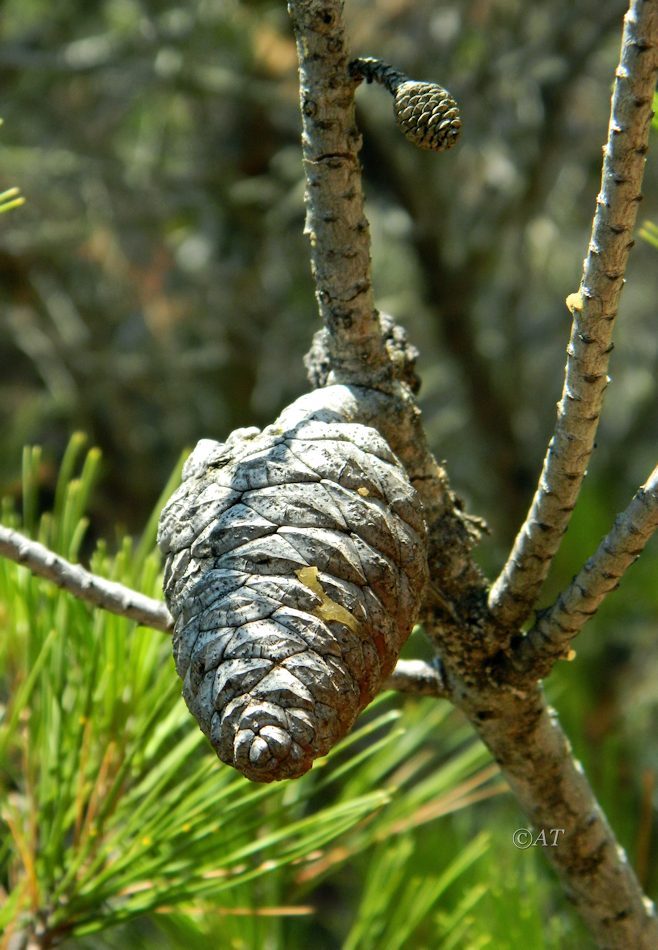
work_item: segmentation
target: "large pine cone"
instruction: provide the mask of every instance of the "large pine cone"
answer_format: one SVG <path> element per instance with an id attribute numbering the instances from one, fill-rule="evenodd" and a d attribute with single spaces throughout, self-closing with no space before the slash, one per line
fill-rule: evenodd
<path id="1" fill-rule="evenodd" d="M 426 531 L 420 503 L 397 459 L 374 428 L 342 421 L 336 413 L 314 409 L 310 397 L 302 397 L 265 430 L 237 430 L 225 444 L 202 440 L 183 469 L 183 482 L 162 512 L 158 543 L 166 556 L 165 595 L 175 620 L 174 655 L 186 702 L 221 759 L 257 782 L 301 776 L 350 729 L 360 711 L 372 700 L 391 671 L 416 618 L 426 575 Z"/>

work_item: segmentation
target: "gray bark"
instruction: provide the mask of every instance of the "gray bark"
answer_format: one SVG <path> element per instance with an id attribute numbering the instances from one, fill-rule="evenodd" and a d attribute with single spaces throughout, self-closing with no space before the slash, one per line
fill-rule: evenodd
<path id="1" fill-rule="evenodd" d="M 647 485 L 586 567 L 530 638 L 520 637 L 519 624 L 531 611 L 574 504 L 590 456 L 607 378 L 610 337 L 635 221 L 658 61 L 658 0 L 632 0 L 626 21 L 597 211 L 580 291 L 567 299 L 574 318 L 562 402 L 535 501 L 507 563 L 492 592 L 471 556 L 481 525 L 465 513 L 427 445 L 414 395 L 413 351 L 373 306 L 367 221 L 364 217 L 353 106 L 354 80 L 349 74 L 340 0 L 290 0 L 299 56 L 309 236 L 319 305 L 325 328 L 308 358 L 309 375 L 319 390 L 299 399 L 266 431 L 238 430 L 225 445 L 203 441 L 186 466 L 184 483 L 163 512 L 159 541 L 167 557 L 166 589 L 175 619 L 175 654 L 188 703 L 221 755 L 258 781 L 297 775 L 349 728 L 358 712 L 384 683 L 448 698 L 466 714 L 503 771 L 524 812 L 537 830 L 561 829 L 559 844 L 545 852 L 600 947 L 658 947 L 658 921 L 537 683 L 558 654 L 554 630 L 578 615 L 577 627 L 632 561 L 655 525 L 655 480 Z M 0 551 L 84 599 L 167 630 L 172 619 L 164 606 L 98 578 L 4 528 L 0 531 Z M 433 665 L 402 664 L 388 677 L 419 610 L 438 657 Z"/>
<path id="2" fill-rule="evenodd" d="M 422 500 L 429 529 L 429 585 L 422 618 L 441 662 L 443 687 L 455 704 L 464 711 L 500 765 L 524 812 L 537 829 L 563 828 L 560 845 L 546 850 L 573 902 L 602 947 L 658 946 L 658 924 L 653 906 L 644 896 L 633 871 L 602 814 L 582 769 L 574 760 L 556 716 L 547 706 L 532 669 L 514 686 L 499 676 L 520 639 L 518 625 L 532 607 L 553 552 L 566 526 L 589 457 L 606 380 L 610 328 L 616 308 L 636 212 L 657 63 L 658 3 L 633 0 L 626 23 L 594 236 L 579 296 L 569 301 L 574 311 L 574 330 L 568 354 L 567 380 L 557 428 L 535 505 L 520 536 L 521 553 L 514 551 L 497 585 L 490 610 L 488 585 L 470 555 L 478 535 L 478 524 L 464 514 L 444 472 L 428 450 L 415 402 L 399 371 L 386 387 L 365 360 L 350 392 L 355 418 L 379 428 L 406 469 Z M 335 94 L 335 73 L 326 73 L 311 50 L 318 6 L 313 0 L 291 0 L 290 10 L 296 30 L 302 88 L 312 73 L 317 98 L 323 98 L 322 83 L 326 83 L 327 104 Z M 352 346 L 349 336 L 326 324 L 331 341 L 326 362 L 341 365 Z M 327 209 L 334 201 L 331 180 L 325 179 L 323 195 L 312 187 L 306 193 L 311 218 L 315 201 Z M 321 8 L 343 40 L 340 0 L 327 0 Z M 318 362 L 324 362 L 317 345 L 310 361 L 311 379 L 318 379 Z M 350 110 L 332 113 L 332 121 L 352 123 Z M 306 140 L 314 138 L 313 125 L 304 122 Z"/>
<path id="3" fill-rule="evenodd" d="M 557 420 L 531 507 L 503 570 L 491 589 L 490 606 L 500 622 L 512 627 L 520 625 L 530 614 L 571 516 L 592 453 L 605 391 L 609 383 L 608 366 L 613 347 L 612 336 L 639 204 L 652 115 L 652 105 L 658 71 L 658 4 L 653 0 L 632 0 L 625 18 L 619 65 L 616 71 L 607 143 L 604 149 L 601 189 L 597 201 L 591 236 L 578 293 L 567 296 L 567 306 L 573 318 L 562 397 L 558 405 Z"/>
<path id="4" fill-rule="evenodd" d="M 329 337 L 332 360 L 332 382 L 352 382 L 361 380 L 365 366 L 376 378 L 385 375 L 389 368 L 379 328 L 371 284 L 369 225 L 364 213 L 358 154 L 361 138 L 354 120 L 353 82 L 348 79 L 348 59 L 340 4 L 311 0 L 307 3 L 290 5 L 299 56 L 305 67 L 300 72 L 300 101 L 303 127 L 302 142 L 307 188 L 306 232 L 309 236 L 312 266 L 319 309 Z"/>
<path id="5" fill-rule="evenodd" d="M 109 580 L 65 559 L 39 543 L 12 529 L 0 525 L 0 555 L 30 570 L 33 574 L 44 578 L 70 593 L 81 601 L 135 621 L 144 626 L 166 633 L 173 633 L 174 619 L 163 602 L 147 596 L 129 587 Z M 422 661 L 400 661 L 384 683 L 383 688 L 420 695 L 447 696 L 439 667 Z"/>
<path id="6" fill-rule="evenodd" d="M 618 588 L 620 580 L 631 565 L 635 562 L 658 527 L 658 466 L 646 482 L 638 491 L 625 511 L 618 516 L 613 527 L 566 590 L 560 594 L 553 606 L 540 614 L 533 628 L 521 642 L 511 658 L 511 668 L 518 674 L 531 672 L 536 676 L 546 676 L 558 658 L 572 658 L 571 642 L 595 613 L 607 595 Z"/>
<path id="7" fill-rule="evenodd" d="M 172 627 L 172 618 L 164 603 L 144 595 L 125 586 L 93 574 L 78 564 L 73 564 L 42 545 L 5 526 L 0 525 L 0 555 L 26 566 L 32 573 L 45 578 L 90 604 L 129 618 L 147 626 L 166 631 Z"/>

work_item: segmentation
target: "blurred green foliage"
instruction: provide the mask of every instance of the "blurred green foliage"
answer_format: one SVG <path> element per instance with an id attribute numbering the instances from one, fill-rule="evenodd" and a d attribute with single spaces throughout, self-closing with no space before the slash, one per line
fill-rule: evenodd
<path id="1" fill-rule="evenodd" d="M 0 193 L 0 214 L 11 210 L 24 204 L 24 198 L 20 196 L 20 192 L 18 188 L 12 187 Z"/>
<path id="2" fill-rule="evenodd" d="M 27 205 L 1 218 L 0 240 L 0 489 L 21 507 L 27 528 L 71 555 L 96 550 L 94 566 L 152 593 L 158 586 L 151 531 L 142 529 L 183 449 L 202 437 L 222 438 L 236 425 L 265 423 L 305 388 L 302 358 L 317 324 L 305 239 L 295 53 L 284 4 L 270 0 L 101 0 L 95 3 L 6 0 L 0 25 L 1 129 L 0 193 L 19 185 Z M 395 132 L 385 92 L 365 87 L 357 95 L 377 300 L 404 325 L 421 351 L 422 407 L 433 446 L 471 507 L 493 526 L 479 556 L 491 573 L 498 567 L 533 489 L 560 394 L 569 316 L 563 299 L 576 289 L 596 195 L 624 2 L 620 0 L 556 0 L 531 6 L 518 0 L 379 0 L 349 0 L 346 10 L 353 53 L 387 58 L 416 78 L 435 79 L 449 87 L 463 106 L 464 137 L 456 151 L 438 157 L 419 153 Z M 381 927 L 418 924 L 406 943 L 423 948 L 438 931 L 447 946 L 585 946 L 579 926 L 554 909 L 564 904 L 536 852 L 514 852 L 509 835 L 523 821 L 509 799 L 498 798 L 409 833 L 388 850 L 357 830 L 389 779 L 365 767 L 382 753 L 374 749 L 352 786 L 344 751 L 295 790 L 271 793 L 261 811 L 265 836 L 364 795 L 363 814 L 336 844 L 336 863 L 308 878 L 285 861 L 251 884 L 237 876 L 219 904 L 202 902 L 108 932 L 107 945 L 206 946 L 208 940 L 238 947 L 357 944 L 369 928 L 393 947 L 397 936 Z M 5 564 L 2 623 L 15 639 L 2 641 L 6 709 L 29 708 L 34 695 L 44 711 L 20 724 L 19 735 L 34 735 L 27 752 L 53 765 L 33 787 L 30 761 L 11 746 L 9 777 L 16 827 L 29 842 L 37 806 L 64 843 L 75 815 L 86 815 L 93 784 L 81 782 L 83 798 L 52 805 L 53 783 L 78 769 L 81 749 L 61 711 L 98 701 L 88 769 L 100 769 L 113 716 L 127 728 L 125 742 L 139 762 L 125 790 L 125 809 L 146 789 L 153 762 L 136 755 L 149 697 L 161 690 L 172 710 L 158 741 L 164 752 L 183 740 L 182 769 L 226 795 L 233 779 L 214 775 L 167 691 L 171 671 L 162 637 L 95 613 Z M 650 894 L 658 894 L 657 797 L 658 661 L 655 545 L 629 574 L 577 644 L 578 660 L 558 668 L 548 687 L 605 808 Z M 655 234 L 649 223 L 630 260 L 600 437 L 580 504 L 545 594 L 547 602 L 569 581 L 654 464 L 658 432 Z M 403 701 L 401 722 L 413 748 L 399 751 L 429 770 L 467 741 L 465 727 L 436 704 Z M 151 895 L 93 904 L 104 892 L 97 883 L 78 898 L 100 924 L 125 907 L 144 908 Z M 54 843 L 35 872 L 45 894 L 82 853 L 58 854 Z M 103 447 L 104 461 L 91 454 L 79 478 L 69 434 L 78 428 Z M 658 162 L 649 155 L 642 217 L 658 221 Z M 401 912 L 383 922 L 380 895 L 369 881 L 381 859 L 389 870 L 386 894 Z M 451 885 L 454 863 L 484 827 L 490 831 L 487 846 Z M 253 909 L 307 901 L 317 909 L 312 916 L 257 917 Z M 44 729 L 52 721 L 68 743 L 60 766 Z M 405 789 L 410 815 L 423 806 L 409 795 L 418 774 L 411 768 Z M 414 874 L 425 917 L 416 922 L 411 910 Z M 98 677 L 100 661 L 128 676 L 124 697 L 117 672 Z M 79 672 L 60 703 L 65 664 Z M 97 476 L 88 530 L 83 523 L 91 482 Z M 21 475 L 21 446 L 43 442 L 43 455 L 28 450 Z M 159 857 L 138 846 L 143 873 Z M 130 829 L 107 828 L 131 847 Z M 39 656 L 41 665 L 28 685 L 28 667 Z M 71 626 L 69 647 L 55 633 Z M 18 858 L 4 847 L 5 868 Z M 323 786 L 335 768 L 341 781 Z"/>

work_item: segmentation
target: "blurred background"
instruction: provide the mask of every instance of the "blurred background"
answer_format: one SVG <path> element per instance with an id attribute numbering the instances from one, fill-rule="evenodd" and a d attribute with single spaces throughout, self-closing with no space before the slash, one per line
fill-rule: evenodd
<path id="1" fill-rule="evenodd" d="M 202 437 L 223 438 L 237 425 L 264 425 L 307 387 L 302 361 L 317 323 L 306 245 L 294 43 L 283 2 L 248 0 L 97 0 L 5 0 L 0 25 L 0 190 L 18 184 L 28 203 L 0 220 L 0 494 L 20 496 L 21 445 L 40 442 L 46 449 L 41 481 L 46 498 L 71 432 L 82 429 L 104 454 L 103 475 L 91 514 L 94 535 L 139 534 L 182 449 Z M 357 97 L 377 303 L 401 322 L 420 351 L 421 404 L 433 447 L 471 511 L 486 518 L 492 530 L 478 556 L 493 576 L 530 500 L 559 399 L 570 321 L 564 298 L 577 289 L 595 203 L 624 3 L 617 0 L 559 0 L 529 5 L 518 0 L 349 0 L 346 11 L 353 53 L 382 57 L 418 79 L 434 79 L 449 88 L 462 105 L 464 136 L 455 151 L 439 156 L 418 152 L 399 135 L 392 121 L 390 96 L 379 87 L 360 87 Z M 658 593 L 655 544 L 583 636 L 578 662 L 558 671 L 549 688 L 615 826 L 649 889 L 657 890 L 656 790 L 658 706 Z M 632 254 L 616 337 L 608 396 L 597 447 L 579 507 L 546 593 L 547 600 L 573 575 L 655 463 L 658 422 L 656 391 L 658 250 L 641 239 Z M 658 156 L 650 154 L 640 220 L 658 220 Z"/>

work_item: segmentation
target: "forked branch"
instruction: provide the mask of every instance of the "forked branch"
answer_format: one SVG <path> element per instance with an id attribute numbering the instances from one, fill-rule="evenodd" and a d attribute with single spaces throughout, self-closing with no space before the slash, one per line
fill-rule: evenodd
<path id="1" fill-rule="evenodd" d="M 398 454 L 422 496 L 430 526 L 433 603 L 426 619 L 426 630 L 442 655 L 442 667 L 401 661 L 387 685 L 451 698 L 468 716 L 507 777 L 522 808 L 536 827 L 564 830 L 562 841 L 547 852 L 576 906 L 602 947 L 658 947 L 658 925 L 654 912 L 605 819 L 557 721 L 536 684 L 521 690 L 491 682 L 486 664 L 500 631 L 487 612 L 484 582 L 470 555 L 476 531 L 459 511 L 444 474 L 429 454 L 413 397 L 402 384 L 385 393 L 371 388 L 390 377 L 390 364 L 371 296 L 368 227 L 364 216 L 357 153 L 360 139 L 353 123 L 354 80 L 348 73 L 340 0 L 291 0 L 290 6 L 298 42 L 308 194 L 308 222 L 319 303 L 330 341 L 329 354 L 334 378 L 362 385 L 343 388 L 349 418 L 377 426 Z M 616 308 L 635 216 L 656 67 L 658 0 L 633 0 L 626 23 L 601 194 L 589 254 L 579 293 L 571 299 L 574 325 L 560 416 L 533 509 L 509 563 L 494 590 L 492 605 L 503 623 L 513 626 L 531 609 L 573 505 L 591 450 L 606 379 L 611 324 Z M 168 632 L 172 623 L 165 605 L 91 573 L 8 529 L 0 527 L 0 552 L 89 602 Z M 637 534 L 647 534 L 654 515 L 646 516 L 645 496 L 624 523 L 615 525 L 616 536 L 590 574 L 612 572 L 637 553 Z M 594 582 L 585 596 L 597 597 L 606 585 Z"/>
<path id="2" fill-rule="evenodd" d="M 639 556 L 658 527 L 658 466 L 647 481 L 638 491 L 624 512 L 618 516 L 612 529 L 604 538 L 596 551 L 550 609 L 542 614 L 526 637 L 522 639 L 511 657 L 511 664 L 516 672 L 542 678 L 548 674 L 555 661 L 568 655 L 571 642 L 609 594 L 618 587 L 620 579 Z"/>
<path id="3" fill-rule="evenodd" d="M 573 316 L 563 391 L 556 423 L 532 505 L 503 570 L 490 591 L 490 608 L 501 624 L 511 629 L 518 627 L 530 614 L 570 519 L 592 452 L 607 381 L 608 364 L 612 346 L 612 333 L 638 209 L 652 114 L 652 103 L 658 69 L 658 4 L 653 0 L 632 0 L 625 20 L 620 61 L 616 75 L 600 191 L 588 250 L 578 293 L 569 295 L 566 303 Z"/>
<path id="4" fill-rule="evenodd" d="M 363 387 L 350 390 L 355 403 L 352 417 L 380 429 L 406 467 L 423 500 L 430 527 L 430 591 L 436 595 L 428 604 L 424 626 L 442 659 L 442 679 L 453 702 L 465 712 L 503 770 L 527 817 L 538 828 L 564 828 L 564 835 L 559 847 L 546 850 L 577 908 L 601 946 L 651 948 L 658 945 L 658 921 L 607 822 L 556 718 L 536 684 L 521 690 L 495 684 L 487 675 L 487 661 L 504 632 L 487 611 L 485 584 L 471 556 L 474 534 L 458 509 L 444 473 L 430 456 L 411 394 L 397 389 L 401 412 L 392 412 L 394 400 L 376 399 L 368 373 L 360 373 Z M 622 130 L 614 133 L 609 149 L 605 187 L 601 197 L 610 207 L 601 209 L 581 293 L 588 301 L 578 313 L 564 403 L 566 413 L 572 399 L 579 404 L 574 420 L 561 418 L 540 499 L 545 507 L 548 493 L 582 479 L 594 432 L 606 370 L 609 346 L 609 318 L 615 311 L 621 277 L 616 276 L 625 262 L 635 210 L 650 108 L 637 90 L 648 91 L 654 68 L 654 51 L 645 49 L 645 37 L 655 31 L 656 0 L 644 4 L 633 1 L 624 39 L 623 91 L 617 91 L 616 117 Z M 297 27 L 301 82 L 309 68 L 322 89 L 320 47 L 301 41 L 299 26 L 320 10 L 316 0 L 290 0 L 290 10 Z M 519 606 L 511 597 L 513 619 L 528 611 L 545 570 L 528 571 L 528 586 L 519 585 L 529 600 Z M 558 511 L 545 516 L 558 540 L 569 517 L 559 510 L 571 503 L 558 496 Z M 318 274 L 318 256 L 325 255 L 324 268 L 338 266 L 338 248 L 317 242 L 313 250 Z M 324 3 L 342 50 L 344 42 L 340 2 Z M 332 188 L 330 179 L 308 188 L 307 203 L 323 207 L 320 187 Z M 333 84 L 340 79 L 327 52 L 327 76 Z M 608 178 L 629 166 L 630 173 L 615 184 Z M 536 524 L 525 526 L 529 541 L 535 544 Z M 568 444 L 575 432 L 583 440 L 574 451 Z M 350 92 L 350 77 L 342 77 L 344 93 Z M 527 540 L 521 552 L 531 560 L 538 551 L 526 551 Z M 644 125 L 632 118 L 632 113 L 642 114 Z M 305 120 L 306 135 L 314 133 Z M 347 334 L 340 345 L 350 346 Z"/>

